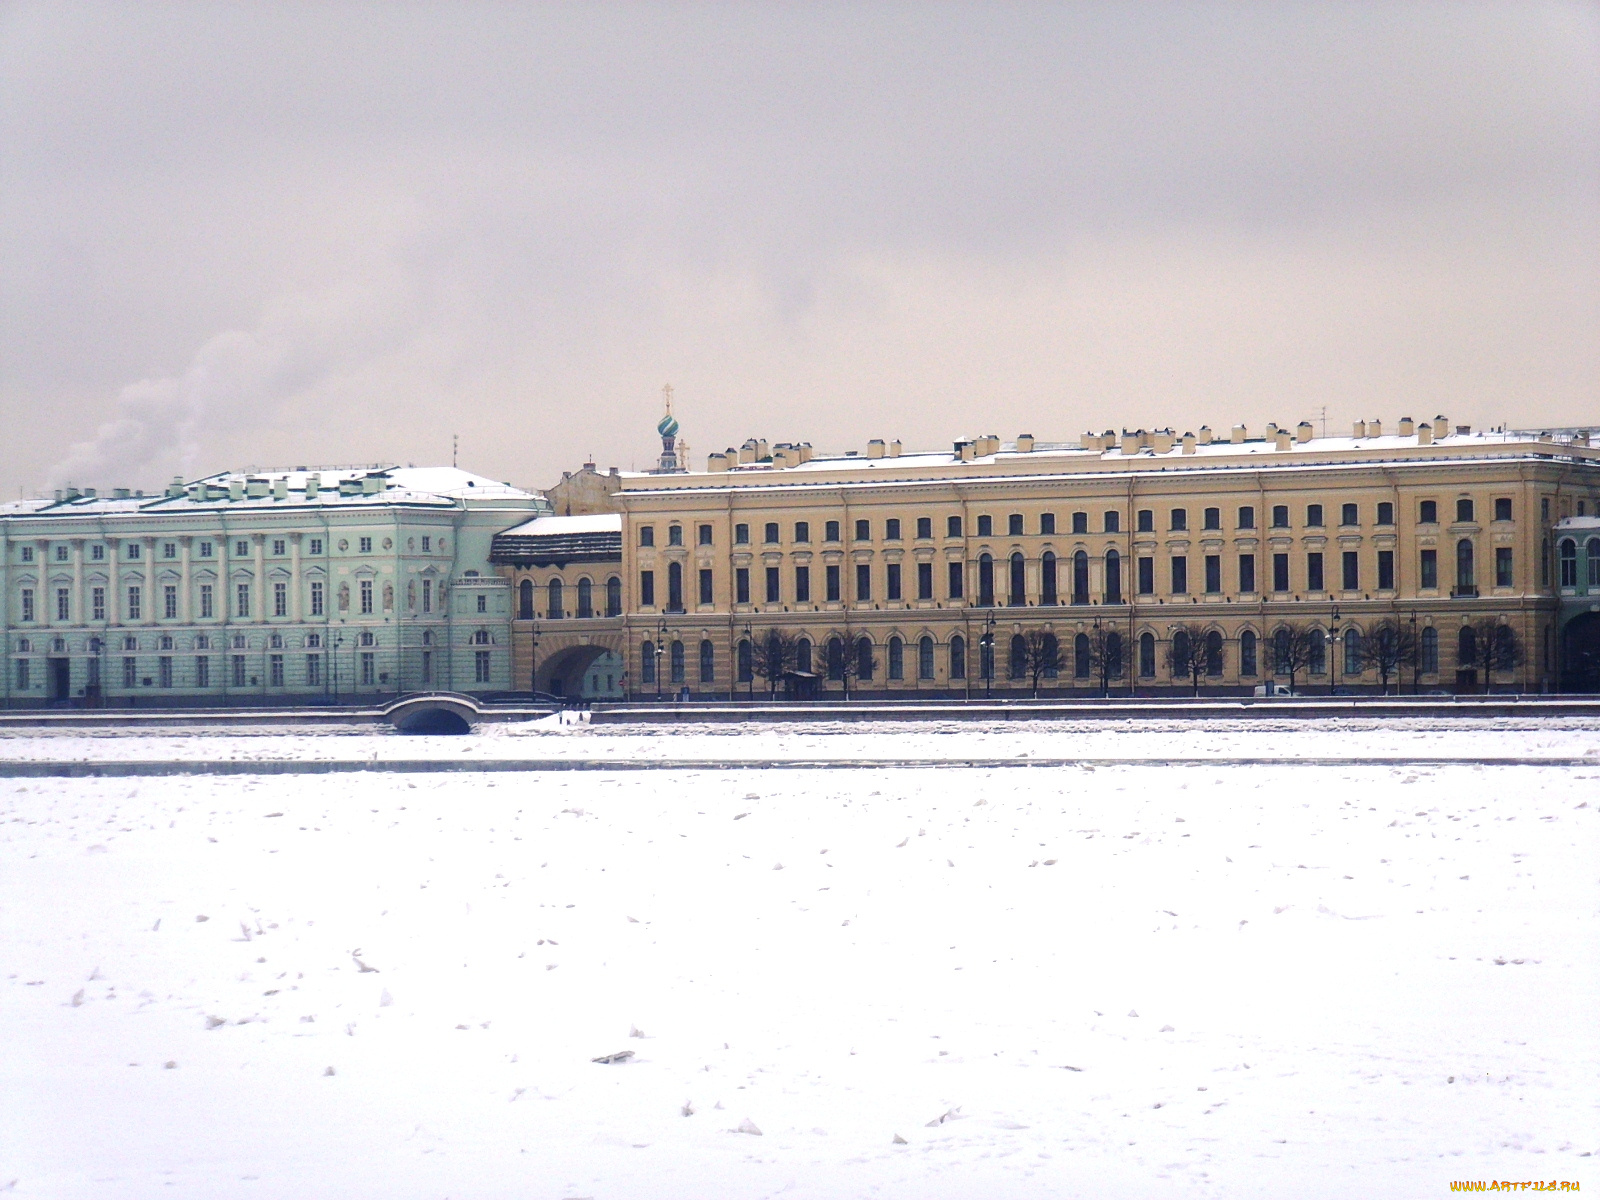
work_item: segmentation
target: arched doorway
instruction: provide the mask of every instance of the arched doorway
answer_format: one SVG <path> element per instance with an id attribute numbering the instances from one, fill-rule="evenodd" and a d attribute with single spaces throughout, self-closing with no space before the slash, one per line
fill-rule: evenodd
<path id="1" fill-rule="evenodd" d="M 1591 612 L 1578 615 L 1567 622 L 1562 633 L 1562 661 L 1561 690 L 1569 692 L 1600 692 L 1600 613 Z"/>

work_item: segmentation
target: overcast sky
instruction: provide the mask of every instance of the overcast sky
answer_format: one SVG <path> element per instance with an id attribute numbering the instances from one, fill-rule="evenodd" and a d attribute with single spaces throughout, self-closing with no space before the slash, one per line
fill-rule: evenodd
<path id="1" fill-rule="evenodd" d="M 660 447 L 653 431 L 666 381 L 695 459 L 752 435 L 846 449 L 877 435 L 928 448 L 974 432 L 1073 439 L 1085 428 L 1291 423 L 1326 410 L 1330 430 L 1372 416 L 1538 425 L 1600 422 L 1600 6 L 1589 4 L 768 4 L 73 5 L 0 3 L 0 496 L 64 484 L 143 486 L 241 465 L 448 460 L 456 433 L 463 467 L 541 487 L 584 460 L 645 468 Z"/>

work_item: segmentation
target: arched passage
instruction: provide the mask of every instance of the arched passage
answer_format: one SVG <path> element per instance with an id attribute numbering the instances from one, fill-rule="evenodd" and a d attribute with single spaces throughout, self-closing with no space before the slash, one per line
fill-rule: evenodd
<path id="1" fill-rule="evenodd" d="M 1600 613 L 1591 612 L 1578 615 L 1566 623 L 1562 635 L 1562 666 L 1561 689 L 1568 692 L 1600 692 Z"/>
<path id="2" fill-rule="evenodd" d="M 541 652 L 537 664 L 533 690 L 552 695 L 575 698 L 589 693 L 584 685 L 591 668 L 608 656 L 617 657 L 606 645 L 595 643 L 564 647 L 546 654 Z M 611 674 L 617 684 L 615 690 L 620 690 L 621 661 L 619 656 Z"/>

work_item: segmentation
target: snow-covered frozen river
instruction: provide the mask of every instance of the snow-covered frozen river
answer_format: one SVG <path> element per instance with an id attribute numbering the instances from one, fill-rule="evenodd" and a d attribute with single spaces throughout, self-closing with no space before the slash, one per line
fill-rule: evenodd
<path id="1" fill-rule="evenodd" d="M 1410 1197 L 1446 1194 L 1453 1179 L 1581 1180 L 1594 1188 L 1600 1054 L 1600 759 L 1592 766 L 1370 766 L 1391 753 L 1589 757 L 1600 733 L 1582 725 L 1365 728 L 1294 723 L 1287 728 L 703 730 L 501 730 L 464 740 L 312 735 L 0 738 L 0 759 L 599 754 L 690 757 L 1096 755 L 1148 760 L 1095 769 L 908 769 L 220 776 L 0 782 L 0 1187 L 20 1197 L 814 1197 Z M 1348 766 L 1163 765 L 1162 756 L 1254 755 L 1312 745 L 1350 758 Z"/>

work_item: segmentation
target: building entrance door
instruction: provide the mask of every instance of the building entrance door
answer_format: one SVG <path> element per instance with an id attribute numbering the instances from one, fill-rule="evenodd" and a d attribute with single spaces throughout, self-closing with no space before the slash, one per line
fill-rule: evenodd
<path id="1" fill-rule="evenodd" d="M 71 695 L 71 660 L 67 658 L 49 658 L 50 698 L 55 701 L 68 700 Z"/>

